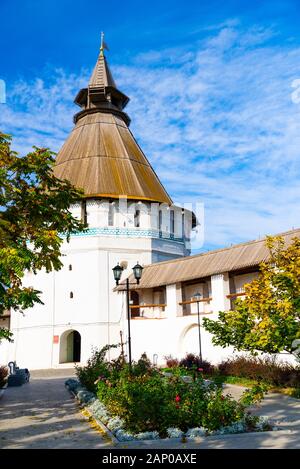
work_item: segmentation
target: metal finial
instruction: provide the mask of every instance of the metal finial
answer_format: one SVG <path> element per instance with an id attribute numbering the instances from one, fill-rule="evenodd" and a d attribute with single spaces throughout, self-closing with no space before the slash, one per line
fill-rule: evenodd
<path id="1" fill-rule="evenodd" d="M 101 32 L 101 42 L 100 51 L 100 55 L 104 55 L 104 32 Z"/>

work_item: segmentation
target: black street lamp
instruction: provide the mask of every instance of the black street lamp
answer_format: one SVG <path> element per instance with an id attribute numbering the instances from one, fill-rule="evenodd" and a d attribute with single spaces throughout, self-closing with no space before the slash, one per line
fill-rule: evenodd
<path id="1" fill-rule="evenodd" d="M 143 267 L 138 263 L 133 267 L 133 270 L 134 276 L 137 282 L 138 285 L 139 283 L 139 282 L 142 276 Z"/>
<path id="2" fill-rule="evenodd" d="M 198 321 L 198 325 L 199 343 L 199 353 L 200 361 L 202 364 L 202 355 L 201 336 L 201 330 L 200 317 L 199 302 L 201 301 L 202 297 L 201 293 L 197 292 L 194 296 L 193 298 L 196 303 L 197 301 L 197 307 Z"/>
<path id="3" fill-rule="evenodd" d="M 114 278 L 116 282 L 117 287 L 119 285 L 119 281 L 120 281 L 123 269 L 124 268 L 120 266 L 119 263 L 111 270 L 113 270 Z"/>
<path id="4" fill-rule="evenodd" d="M 130 297 L 129 295 L 130 291 L 129 289 L 130 285 L 138 285 L 141 279 L 142 275 L 143 268 L 138 262 L 133 268 L 133 272 L 136 283 L 129 283 L 129 277 L 126 278 L 126 298 L 127 310 L 128 332 L 128 347 L 129 363 L 130 369 L 132 364 L 131 349 L 131 340 L 130 321 L 131 317 L 130 310 Z M 113 269 L 114 278 L 118 287 L 122 275 L 123 267 L 118 263 Z"/>

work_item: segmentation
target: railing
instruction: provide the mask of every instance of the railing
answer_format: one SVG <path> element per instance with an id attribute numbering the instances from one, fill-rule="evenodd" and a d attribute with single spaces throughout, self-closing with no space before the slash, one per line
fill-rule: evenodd
<path id="1" fill-rule="evenodd" d="M 164 308 L 168 305 L 164 304 L 141 304 L 137 305 L 129 305 L 131 311 L 132 311 L 132 309 L 134 314 L 134 310 L 139 310 L 142 308 L 161 308 L 164 312 Z M 135 320 L 142 319 L 165 319 L 165 317 L 146 317 L 142 315 L 139 315 L 139 311 L 138 314 L 136 316 L 132 316 L 131 319 Z"/>
<path id="2" fill-rule="evenodd" d="M 204 302 L 208 303 L 213 299 L 210 297 L 206 298 L 205 298 L 198 300 L 190 300 L 179 302 L 179 305 L 194 304 L 192 303 Z"/>
<path id="3" fill-rule="evenodd" d="M 235 299 L 236 297 L 245 296 L 246 296 L 246 293 L 244 292 L 240 292 L 238 293 L 233 293 L 226 295 L 226 298 L 231 299 Z"/>
<path id="4" fill-rule="evenodd" d="M 146 308 L 161 307 L 162 308 L 167 306 L 167 304 L 140 304 L 138 305 L 130 305 L 130 307 L 131 309 Z"/>

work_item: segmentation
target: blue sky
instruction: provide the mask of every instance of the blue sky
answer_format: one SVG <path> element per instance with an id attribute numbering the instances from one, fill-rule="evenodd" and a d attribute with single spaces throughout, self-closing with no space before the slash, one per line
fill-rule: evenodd
<path id="1" fill-rule="evenodd" d="M 119 88 L 131 98 L 127 110 L 132 119 L 131 129 L 175 202 L 203 202 L 205 207 L 204 246 L 195 243 L 194 250 L 221 247 L 299 226 L 300 198 L 300 99 L 293 98 L 300 79 L 300 1 L 188 1 L 127 1 L 101 2 L 92 0 L 38 1 L 0 0 L 1 27 L 0 34 L 1 56 L 0 79 L 6 80 L 7 102 L 0 105 L 0 129 L 15 136 L 14 145 L 19 152 L 28 151 L 32 145 L 48 146 L 57 152 L 72 127 L 72 117 L 76 110 L 73 100 L 79 88 L 85 86 L 97 57 L 101 29 L 105 32 L 110 49 L 107 56 Z"/>

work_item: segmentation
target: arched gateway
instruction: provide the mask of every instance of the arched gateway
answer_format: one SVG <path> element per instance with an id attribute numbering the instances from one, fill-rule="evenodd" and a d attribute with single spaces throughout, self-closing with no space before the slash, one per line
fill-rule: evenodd
<path id="1" fill-rule="evenodd" d="M 81 352 L 81 336 L 79 332 L 75 330 L 69 330 L 64 332 L 61 336 L 60 343 L 60 350 L 59 363 L 69 363 L 80 362 Z"/>

